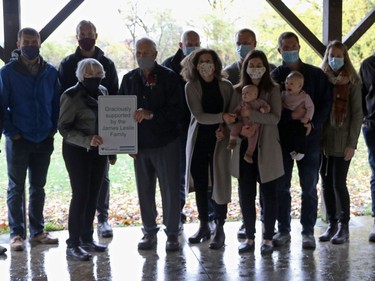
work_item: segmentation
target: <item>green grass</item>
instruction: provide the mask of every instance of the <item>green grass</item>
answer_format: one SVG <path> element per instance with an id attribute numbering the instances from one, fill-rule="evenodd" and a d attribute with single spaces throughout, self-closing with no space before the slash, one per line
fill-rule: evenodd
<path id="1" fill-rule="evenodd" d="M 132 158 L 125 154 L 118 155 L 117 163 L 110 168 L 111 190 L 110 217 L 112 224 L 117 226 L 134 225 L 140 225 L 139 209 L 135 185 L 135 181 Z M 71 192 L 69 180 L 61 153 L 61 136 L 57 134 L 55 140 L 55 148 L 49 170 L 47 183 L 45 189 L 46 193 L 45 214 L 46 229 L 50 231 L 55 230 L 65 229 L 67 224 L 68 210 L 71 196 Z M 351 199 L 351 209 L 352 215 L 371 215 L 371 200 L 369 183 L 370 181 L 370 170 L 367 157 L 367 149 L 361 134 L 359 141 L 358 149 L 351 164 L 347 181 Z M 0 158 L 0 233 L 8 233 L 7 220 L 6 192 L 7 186 L 7 181 L 6 162 L 4 150 L 4 139 L 2 139 Z M 299 181 L 296 168 L 293 173 L 291 193 L 292 193 L 292 218 L 298 218 L 300 209 L 300 196 L 301 190 L 299 186 Z M 241 216 L 238 204 L 237 185 L 237 181 L 233 179 L 233 191 L 232 202 L 229 207 L 228 221 L 238 220 Z M 194 222 L 197 218 L 194 194 L 189 194 L 187 201 L 187 207 L 191 217 L 190 220 Z M 158 192 L 156 196 L 161 196 Z M 320 190 L 320 184 L 317 189 Z"/>

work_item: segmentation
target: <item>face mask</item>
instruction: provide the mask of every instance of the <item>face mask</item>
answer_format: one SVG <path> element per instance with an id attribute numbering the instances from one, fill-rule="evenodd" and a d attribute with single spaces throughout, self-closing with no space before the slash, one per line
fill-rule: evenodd
<path id="1" fill-rule="evenodd" d="M 295 51 L 284 51 L 281 53 L 283 61 L 288 65 L 291 64 L 293 64 L 299 60 L 299 54 L 297 50 Z"/>
<path id="2" fill-rule="evenodd" d="M 28 60 L 32 60 L 36 59 L 39 55 L 39 50 L 40 50 L 38 46 L 32 45 L 27 45 L 29 46 L 25 46 L 21 47 L 21 51 L 22 55 L 28 59 Z"/>
<path id="3" fill-rule="evenodd" d="M 84 78 L 84 81 L 82 83 L 84 87 L 88 90 L 91 96 L 94 96 L 91 94 L 95 93 L 97 98 L 97 94 L 100 83 L 102 79 L 103 78 Z"/>
<path id="4" fill-rule="evenodd" d="M 241 59 L 242 60 L 244 59 L 249 52 L 253 49 L 251 45 L 238 45 L 237 48 L 237 52 Z"/>
<path id="5" fill-rule="evenodd" d="M 200 63 L 199 65 L 198 63 L 197 69 L 200 75 L 204 78 L 210 77 L 214 72 L 214 64 L 212 63 Z"/>
<path id="6" fill-rule="evenodd" d="M 330 67 L 333 71 L 337 71 L 343 67 L 344 65 L 344 58 L 329 57 L 328 59 L 328 63 Z"/>
<path id="7" fill-rule="evenodd" d="M 185 56 L 187 56 L 192 52 L 196 50 L 200 49 L 200 47 L 187 47 L 183 48 L 184 57 Z"/>
<path id="8" fill-rule="evenodd" d="M 136 58 L 140 69 L 144 70 L 147 69 L 151 69 L 154 65 L 154 61 L 155 63 L 154 57 L 150 56 L 145 56 L 147 57 L 138 57 Z"/>
<path id="9" fill-rule="evenodd" d="M 92 49 L 95 45 L 96 40 L 91 38 L 83 38 L 85 39 L 81 39 L 77 42 L 79 42 L 79 45 L 83 50 L 88 51 L 92 50 Z"/>
<path id="10" fill-rule="evenodd" d="M 250 78 L 254 80 L 261 79 L 264 74 L 266 71 L 266 67 L 260 67 L 256 68 L 248 67 L 246 71 Z"/>

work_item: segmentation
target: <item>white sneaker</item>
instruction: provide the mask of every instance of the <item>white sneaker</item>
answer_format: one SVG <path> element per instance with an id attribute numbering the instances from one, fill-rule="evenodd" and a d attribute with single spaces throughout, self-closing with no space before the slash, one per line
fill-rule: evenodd
<path id="1" fill-rule="evenodd" d="M 294 159 L 298 161 L 304 158 L 305 155 L 301 153 L 296 153 L 295 157 L 294 155 L 295 158 Z"/>
<path id="2" fill-rule="evenodd" d="M 290 151 L 291 158 L 295 160 L 297 158 L 295 158 L 297 154 L 297 152 L 296 151 L 292 151 L 291 153 Z"/>

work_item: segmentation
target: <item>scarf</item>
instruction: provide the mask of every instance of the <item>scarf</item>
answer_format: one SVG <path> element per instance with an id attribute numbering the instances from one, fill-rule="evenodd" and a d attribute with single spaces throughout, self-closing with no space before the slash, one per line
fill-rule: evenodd
<path id="1" fill-rule="evenodd" d="M 330 70 L 327 70 L 326 73 L 328 79 L 333 85 L 333 92 L 332 90 L 333 99 L 332 108 L 330 118 L 330 125 L 335 126 L 341 127 L 343 124 L 347 114 L 348 103 L 349 97 L 349 84 L 350 80 L 345 71 L 342 71 L 337 75 Z"/>

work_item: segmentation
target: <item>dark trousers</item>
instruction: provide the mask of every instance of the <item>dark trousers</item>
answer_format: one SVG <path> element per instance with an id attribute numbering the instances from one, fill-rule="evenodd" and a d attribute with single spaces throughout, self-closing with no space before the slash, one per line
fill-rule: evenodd
<path id="1" fill-rule="evenodd" d="M 179 172 L 180 154 L 180 146 L 178 138 L 162 147 L 154 148 L 149 148 L 139 149 L 137 156 L 134 162 L 136 181 L 144 233 L 157 233 L 159 229 L 156 222 L 157 212 L 155 197 L 156 193 L 156 182 L 158 179 L 162 200 L 163 222 L 166 227 L 166 235 L 177 235 L 179 231 L 180 213 L 180 202 L 179 198 L 180 186 L 180 176 Z"/>
<path id="2" fill-rule="evenodd" d="M 329 157 L 322 155 L 322 158 L 320 172 L 322 183 L 323 194 L 327 213 L 328 221 L 333 223 L 339 221 L 339 222 L 347 224 L 350 218 L 350 199 L 346 181 L 349 168 L 351 161 L 345 161 L 343 157 L 335 157 L 329 156 Z M 337 213 L 336 206 L 338 202 L 341 207 L 341 211 L 337 219 Z"/>
<path id="3" fill-rule="evenodd" d="M 302 225 L 302 233 L 308 235 L 314 233 L 314 227 L 316 222 L 317 216 L 318 199 L 317 194 L 317 185 L 319 177 L 320 157 L 320 151 L 319 140 L 318 137 L 316 141 L 309 143 L 308 148 L 303 159 L 297 161 L 298 173 L 300 181 L 300 185 L 302 190 L 301 211 L 301 216 L 300 221 Z M 290 190 L 294 161 L 290 156 L 289 152 L 283 148 L 283 160 L 285 173 L 279 180 L 278 188 L 279 202 L 279 207 L 277 221 L 278 219 L 278 231 L 282 233 L 289 233 L 291 230 L 290 226 L 291 220 L 291 197 Z"/>
<path id="4" fill-rule="evenodd" d="M 211 219 L 209 218 L 210 208 L 210 203 L 214 211 L 215 219 L 218 224 L 224 224 L 227 212 L 227 204 L 218 204 L 210 198 L 212 194 L 211 189 L 213 185 L 213 155 L 216 143 L 216 137 L 204 137 L 199 140 L 199 134 L 195 144 L 192 158 L 190 170 L 194 183 L 196 202 L 199 215 L 199 219 L 203 222 L 207 222 Z"/>
<path id="5" fill-rule="evenodd" d="M 25 211 L 23 204 L 24 197 L 26 176 L 28 170 L 29 182 L 29 228 L 31 237 L 35 236 L 43 232 L 44 226 L 44 218 L 43 213 L 45 198 L 45 194 L 44 187 L 46 183 L 48 169 L 50 162 L 50 157 L 54 149 L 54 139 L 49 137 L 45 140 L 39 143 L 35 143 L 22 139 L 14 141 L 7 137 L 6 140 L 6 152 L 8 175 L 7 204 L 8 206 L 8 218 L 10 230 L 10 237 L 20 236 L 26 238 L 25 220 L 24 222 Z"/>
<path id="6" fill-rule="evenodd" d="M 299 120 L 293 120 L 287 123 L 279 124 L 280 139 L 282 146 L 286 151 L 290 153 L 290 152 L 294 151 L 298 153 L 305 154 L 306 152 L 306 129 L 303 123 Z"/>
<path id="7" fill-rule="evenodd" d="M 371 175 L 370 186 L 371 190 L 372 206 L 372 216 L 375 217 L 375 127 L 367 126 L 363 126 L 362 130 L 365 142 L 367 146 L 368 152 L 368 159 L 371 170 Z"/>
<path id="8" fill-rule="evenodd" d="M 255 239 L 256 209 L 255 203 L 257 191 L 257 182 L 259 182 L 259 174 L 257 162 L 258 162 L 258 152 L 256 148 L 253 157 L 254 163 L 248 163 L 242 157 L 246 151 L 247 147 L 246 139 L 241 143 L 240 156 L 240 178 L 238 179 L 240 196 L 239 197 L 246 233 L 247 239 Z M 263 234 L 263 239 L 271 241 L 274 234 L 274 228 L 277 216 L 278 206 L 277 194 L 278 182 L 277 179 L 266 183 L 259 183 L 260 197 L 262 209 L 264 226 L 265 226 L 265 231 Z"/>
<path id="9" fill-rule="evenodd" d="M 106 156 L 99 155 L 97 150 L 92 150 L 88 151 L 84 148 L 68 144 L 63 141 L 62 153 L 69 176 L 72 190 L 72 198 L 70 203 L 68 224 L 69 236 L 67 243 L 68 247 L 78 246 L 82 242 L 91 242 L 93 239 L 93 222 L 95 214 L 99 191 L 105 174 L 108 157 Z"/>
<path id="10" fill-rule="evenodd" d="M 105 171 L 105 175 L 99 192 L 97 206 L 97 214 L 98 222 L 104 222 L 108 220 L 109 201 L 110 197 L 110 189 L 109 168 L 109 162 L 107 162 Z"/>

